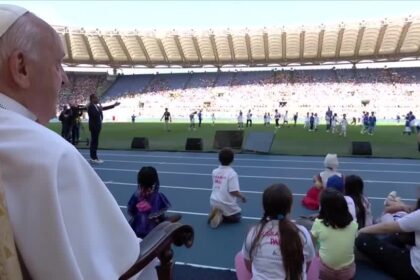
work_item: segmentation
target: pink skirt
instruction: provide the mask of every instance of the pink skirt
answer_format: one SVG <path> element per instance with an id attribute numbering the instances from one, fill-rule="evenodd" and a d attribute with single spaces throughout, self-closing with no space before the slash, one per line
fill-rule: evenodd
<path id="1" fill-rule="evenodd" d="M 354 278 L 356 270 L 356 266 L 354 262 L 353 263 L 338 270 L 333 269 L 324 264 L 321 259 L 320 264 L 319 275 L 319 279 L 324 280 L 349 280 Z"/>

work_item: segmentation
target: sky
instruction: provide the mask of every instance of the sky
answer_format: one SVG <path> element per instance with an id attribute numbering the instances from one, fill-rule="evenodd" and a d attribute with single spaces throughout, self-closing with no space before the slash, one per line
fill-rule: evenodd
<path id="1" fill-rule="evenodd" d="M 51 24 L 75 27 L 128 30 L 139 29 L 176 29 L 241 28 L 247 27 L 252 28 L 276 26 L 316 26 L 320 24 L 337 24 L 341 22 L 359 22 L 363 20 L 374 20 L 386 18 L 404 17 L 410 15 L 420 15 L 420 1 L 266 1 L 170 1 L 156 1 L 0 1 L 1 4 L 13 4 L 22 6 L 30 10 Z"/>
<path id="2" fill-rule="evenodd" d="M 172 29 L 210 29 L 241 28 L 283 27 L 317 26 L 321 24 L 357 23 L 363 20 L 370 21 L 375 21 L 386 18 L 397 18 L 410 16 L 420 16 L 420 1 L 279 1 L 224 1 L 220 0 L 214 1 L 191 0 L 187 1 L 67 1 L 0 1 L 0 4 L 13 4 L 25 7 L 52 25 L 57 25 L 89 29 L 114 30 L 154 29 L 164 31 Z"/>

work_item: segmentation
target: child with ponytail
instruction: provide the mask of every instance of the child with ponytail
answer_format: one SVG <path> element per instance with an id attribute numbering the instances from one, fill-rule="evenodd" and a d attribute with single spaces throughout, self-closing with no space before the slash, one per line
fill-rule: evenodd
<path id="1" fill-rule="evenodd" d="M 288 187 L 282 184 L 274 184 L 265 190 L 263 194 L 263 203 L 264 215 L 259 223 L 250 229 L 243 246 L 242 252 L 237 255 L 235 262 L 238 280 L 245 280 L 282 279 L 295 280 L 306 279 L 306 272 L 315 253 L 311 237 L 308 231 L 302 226 L 294 224 L 289 217 L 292 205 L 292 195 Z"/>

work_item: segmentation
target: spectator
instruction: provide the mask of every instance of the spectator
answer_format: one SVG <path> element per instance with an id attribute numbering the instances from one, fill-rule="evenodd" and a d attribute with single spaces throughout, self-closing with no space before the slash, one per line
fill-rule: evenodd
<path id="1" fill-rule="evenodd" d="M 359 235 L 356 241 L 356 247 L 367 256 L 384 271 L 396 279 L 420 279 L 420 246 L 418 241 L 420 238 L 420 210 L 417 210 L 396 221 L 381 223 L 365 227 L 359 230 Z M 414 246 L 408 247 L 396 241 L 391 237 L 387 239 L 381 239 L 373 234 L 407 233 L 408 232 L 414 232 L 416 241 Z"/>
<path id="2" fill-rule="evenodd" d="M 246 202 L 246 198 L 240 191 L 238 176 L 237 174 L 230 165 L 233 163 L 234 157 L 234 152 L 228 148 L 223 148 L 219 153 L 219 161 L 221 165 L 212 172 L 213 183 L 212 192 L 210 198 L 211 213 L 209 215 L 208 221 L 212 228 L 217 228 L 221 222 L 235 223 L 240 221 L 241 217 L 241 209 L 236 201 L 239 199 L 244 203 Z"/>
<path id="3" fill-rule="evenodd" d="M 130 216 L 130 224 L 137 236 L 143 238 L 158 224 L 168 219 L 165 213 L 171 206 L 170 202 L 163 193 L 159 192 L 159 187 L 160 187 L 158 175 L 156 169 L 150 166 L 146 166 L 141 168 L 138 173 L 137 180 L 138 189 L 136 191 L 131 197 L 128 203 L 127 209 Z M 176 221 L 180 219 L 180 215 L 170 217 L 171 221 Z"/>
<path id="4" fill-rule="evenodd" d="M 356 216 L 359 229 L 373 224 L 373 219 L 371 209 L 371 205 L 367 197 L 363 195 L 364 185 L 363 180 L 359 176 L 355 175 L 349 175 L 351 176 L 346 176 L 345 181 L 345 188 L 344 195 L 351 197 L 354 203 L 355 207 Z"/>
<path id="5" fill-rule="evenodd" d="M 356 268 L 354 254 L 354 243 L 357 233 L 357 224 L 353 219 L 351 214 L 349 213 L 346 201 L 341 193 L 335 190 L 327 189 L 321 194 L 320 203 L 320 212 L 312 227 L 311 232 L 314 239 L 319 245 L 320 271 L 319 278 L 327 280 L 344 279 L 351 279 L 354 277 Z"/>
<path id="6" fill-rule="evenodd" d="M 248 233 L 241 252 L 237 256 L 235 262 L 237 274 L 239 280 L 262 279 L 306 279 L 306 273 L 310 263 L 315 255 L 313 244 L 308 230 L 302 226 L 297 225 L 290 220 L 290 213 L 293 199 L 290 190 L 284 184 L 276 184 L 267 188 L 263 194 L 263 205 L 264 213 L 262 218 L 258 225 L 252 227 Z"/>

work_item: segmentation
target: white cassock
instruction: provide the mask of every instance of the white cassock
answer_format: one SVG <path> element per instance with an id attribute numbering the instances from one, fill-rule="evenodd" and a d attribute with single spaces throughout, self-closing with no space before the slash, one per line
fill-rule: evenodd
<path id="1" fill-rule="evenodd" d="M 139 240 L 130 227 L 115 200 L 95 171 L 75 148 L 56 133 L 35 122 L 35 116 L 20 104 L 0 93 L 0 161 L 8 208 L 17 246 L 32 278 L 45 280 L 54 279 L 66 280 L 117 279 L 135 262 L 139 254 Z M 140 279 L 158 279 L 152 263 L 141 273 Z"/>

